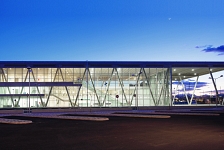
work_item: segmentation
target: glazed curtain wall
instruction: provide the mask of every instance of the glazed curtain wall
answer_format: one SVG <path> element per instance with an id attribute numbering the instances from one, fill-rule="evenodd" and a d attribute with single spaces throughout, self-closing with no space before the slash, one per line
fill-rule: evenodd
<path id="1" fill-rule="evenodd" d="M 169 105 L 171 101 L 170 90 L 170 72 L 168 68 L 31 68 L 30 70 L 26 68 L 0 68 L 0 108 L 8 108 L 12 107 L 19 108 L 34 107 L 107 107 L 154 106 L 165 106 Z"/>

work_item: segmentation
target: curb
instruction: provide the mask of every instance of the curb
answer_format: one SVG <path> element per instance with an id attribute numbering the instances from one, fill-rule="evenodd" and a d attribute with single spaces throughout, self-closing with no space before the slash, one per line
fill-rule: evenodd
<path id="1" fill-rule="evenodd" d="M 33 122 L 29 120 L 24 120 L 12 119 L 0 118 L 0 123 L 11 124 L 29 124 Z"/>

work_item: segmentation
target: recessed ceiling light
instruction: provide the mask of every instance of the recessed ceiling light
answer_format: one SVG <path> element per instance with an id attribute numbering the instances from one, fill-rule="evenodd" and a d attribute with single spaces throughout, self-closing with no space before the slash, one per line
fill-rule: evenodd
<path id="1" fill-rule="evenodd" d="M 176 71 L 176 69 L 173 70 Z"/>
<path id="2" fill-rule="evenodd" d="M 194 71 L 194 69 L 191 70 Z"/>

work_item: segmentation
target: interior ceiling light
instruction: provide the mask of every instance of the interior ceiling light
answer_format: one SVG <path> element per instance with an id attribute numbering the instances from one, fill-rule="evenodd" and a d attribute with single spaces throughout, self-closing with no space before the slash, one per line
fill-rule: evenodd
<path id="1" fill-rule="evenodd" d="M 191 70 L 194 71 L 194 69 Z"/>
<path id="2" fill-rule="evenodd" d="M 184 78 L 186 77 L 185 75 Z"/>
<path id="3" fill-rule="evenodd" d="M 173 70 L 176 71 L 176 69 Z"/>
<path id="4" fill-rule="evenodd" d="M 209 70 L 212 71 L 212 69 Z"/>
<path id="5" fill-rule="evenodd" d="M 177 74 L 180 75 L 181 75 L 181 73 Z"/>
<path id="6" fill-rule="evenodd" d="M 194 75 L 197 75 L 197 73 L 194 73 Z"/>

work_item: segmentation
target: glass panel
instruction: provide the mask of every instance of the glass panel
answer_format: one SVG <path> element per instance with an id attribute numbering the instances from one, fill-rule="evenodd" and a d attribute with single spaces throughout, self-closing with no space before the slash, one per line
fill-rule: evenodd
<path id="1" fill-rule="evenodd" d="M 183 105 L 200 106 L 198 105 L 209 106 L 219 105 L 223 104 L 223 93 L 224 73 L 223 68 L 209 68 L 195 68 L 172 68 L 172 98 L 170 94 L 171 92 L 170 69 L 166 68 L 88 68 L 33 68 L 28 72 L 27 68 L 0 68 L 0 83 L 2 84 L 0 87 L 0 108 L 7 107 L 14 107 L 27 108 L 30 100 L 30 107 L 122 107 L 161 106 L 167 106 L 171 105 L 176 106 Z M 27 82 L 31 82 L 29 87 Z M 69 85 L 64 85 L 65 83 Z"/>

